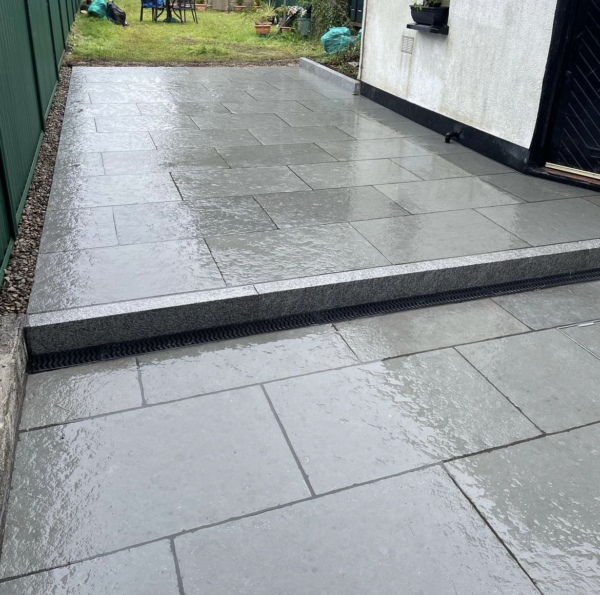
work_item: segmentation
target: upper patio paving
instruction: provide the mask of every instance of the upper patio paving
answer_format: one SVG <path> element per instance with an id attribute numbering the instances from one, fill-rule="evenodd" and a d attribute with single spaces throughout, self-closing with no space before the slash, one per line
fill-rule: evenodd
<path id="1" fill-rule="evenodd" d="M 298 68 L 189 68 L 74 68 L 73 75 L 29 313 L 30 338 L 34 352 L 45 352 L 300 312 L 590 268 L 600 268 L 600 193 L 523 176 L 400 116 L 364 98 L 353 96 Z M 109 319 L 120 320 L 115 327 L 106 326 Z"/>

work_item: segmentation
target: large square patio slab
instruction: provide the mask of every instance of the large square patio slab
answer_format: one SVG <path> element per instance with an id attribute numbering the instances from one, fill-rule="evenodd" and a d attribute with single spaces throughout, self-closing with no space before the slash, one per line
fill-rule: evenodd
<path id="1" fill-rule="evenodd" d="M 357 97 L 297 68 L 147 68 L 75 68 L 28 317 L 29 348 L 37 354 L 159 336 L 240 322 L 600 268 L 600 193 L 528 177 L 501 166 L 363 97 Z"/>

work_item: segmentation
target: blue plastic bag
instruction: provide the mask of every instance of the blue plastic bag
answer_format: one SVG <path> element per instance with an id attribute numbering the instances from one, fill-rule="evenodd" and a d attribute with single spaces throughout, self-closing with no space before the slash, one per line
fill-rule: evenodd
<path id="1" fill-rule="evenodd" d="M 353 42 L 351 31 L 346 27 L 333 27 L 321 37 L 321 41 L 324 47 L 326 53 L 335 53 L 346 50 Z"/>

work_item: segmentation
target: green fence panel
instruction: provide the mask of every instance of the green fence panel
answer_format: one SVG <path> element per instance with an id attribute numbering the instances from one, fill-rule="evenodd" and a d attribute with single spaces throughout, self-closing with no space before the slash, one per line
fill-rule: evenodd
<path id="1" fill-rule="evenodd" d="M 57 83 L 58 73 L 53 40 L 53 34 L 47 0 L 26 0 L 29 10 L 30 27 L 38 86 L 38 92 L 41 106 L 45 119 L 49 110 Z"/>
<path id="2" fill-rule="evenodd" d="M 50 17 L 52 29 L 54 46 L 54 53 L 57 66 L 60 65 L 65 52 L 66 40 L 62 26 L 60 7 L 61 0 L 48 0 Z"/>
<path id="3" fill-rule="evenodd" d="M 9 224 L 9 217 L 6 208 L 4 191 L 0 183 L 0 283 L 2 282 L 4 275 L 4 270 L 8 263 L 12 247 L 14 242 Z"/>
<path id="4" fill-rule="evenodd" d="M 69 0 L 59 0 L 61 19 L 61 27 L 62 25 L 64 39 L 67 40 L 69 35 L 70 27 L 70 22 L 68 10 L 68 4 Z M 65 43 L 66 46 L 66 40 Z"/>
<path id="5" fill-rule="evenodd" d="M 11 3 L 11 9 L 4 11 L 0 23 L 0 98 L 0 148 L 3 158 L 8 196 L 13 224 L 15 227 L 21 212 L 34 161 L 41 141 L 42 129 L 42 120 L 36 80 L 35 67 L 28 24 L 26 6 L 23 1 Z"/>

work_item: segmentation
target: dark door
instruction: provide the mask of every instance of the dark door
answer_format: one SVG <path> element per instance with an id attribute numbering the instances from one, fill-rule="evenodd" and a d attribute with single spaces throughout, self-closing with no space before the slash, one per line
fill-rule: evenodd
<path id="1" fill-rule="evenodd" d="M 363 15 L 363 10 L 364 0 L 350 0 L 350 20 L 354 23 L 362 23 Z"/>
<path id="2" fill-rule="evenodd" d="M 600 174 L 600 0 L 579 0 L 573 33 L 573 39 L 566 61 L 566 66 L 559 96 L 551 140 L 548 165 L 555 164 L 565 168 Z"/>

